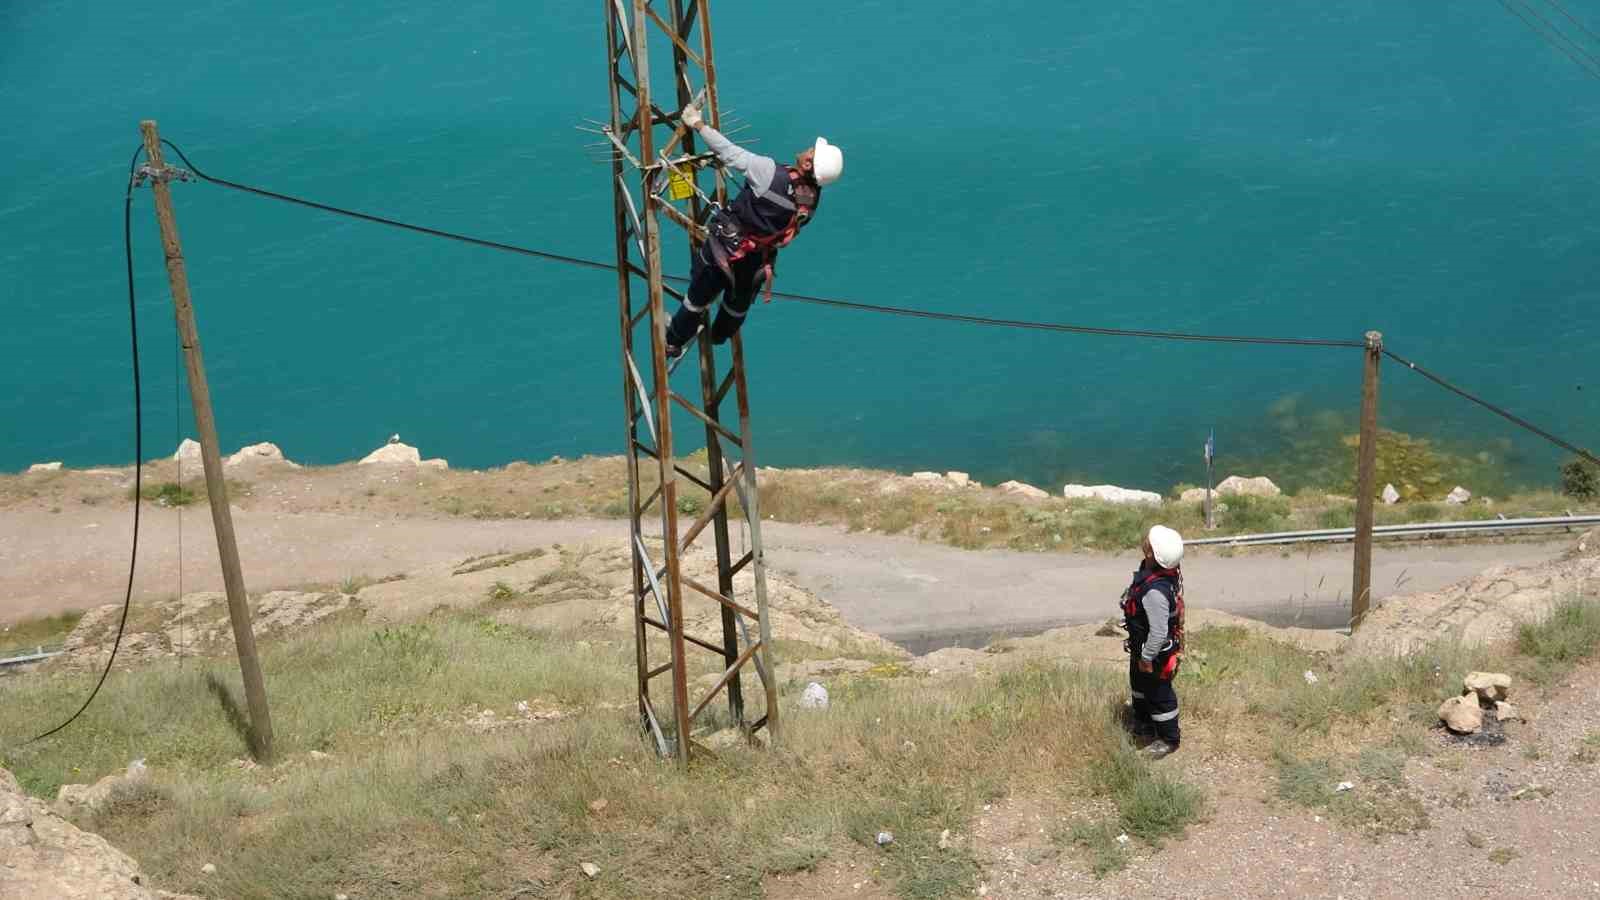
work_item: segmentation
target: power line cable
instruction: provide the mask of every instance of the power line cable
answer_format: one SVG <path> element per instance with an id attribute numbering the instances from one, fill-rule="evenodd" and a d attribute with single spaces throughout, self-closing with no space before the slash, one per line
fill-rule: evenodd
<path id="1" fill-rule="evenodd" d="M 1116 336 L 1185 341 L 1357 348 L 1365 347 L 1361 341 L 1202 334 L 1100 327 L 976 316 L 899 307 L 774 291 L 773 296 L 805 303 L 880 313 L 998 327 L 1019 328 L 1104 336 Z M 209 183 L 326 212 L 483 247 L 609 272 L 617 271 L 614 264 L 505 243 L 405 222 L 289 195 L 211 175 L 198 168 L 177 145 L 163 138 L 163 143 L 174 151 L 197 177 Z M 674 283 L 686 283 L 690 280 L 682 276 L 663 276 Z"/>
<path id="2" fill-rule="evenodd" d="M 66 728 L 82 715 L 98 695 L 112 668 L 124 634 L 129 612 L 137 559 L 142 493 L 142 411 L 140 361 L 138 343 L 136 302 L 131 243 L 131 211 L 135 172 L 144 149 L 142 145 L 131 158 L 124 207 L 124 238 L 129 311 L 134 402 L 135 471 L 133 505 L 134 509 L 131 553 L 126 592 L 115 639 L 110 654 L 95 686 L 78 710 L 59 725 L 28 740 L 24 744 L 31 744 L 49 737 Z"/>
<path id="3" fill-rule="evenodd" d="M 1544 42 L 1561 52 L 1591 76 L 1600 79 L 1600 60 L 1589 54 L 1579 45 L 1563 34 L 1536 11 L 1526 6 L 1515 5 L 1509 0 L 1498 0 L 1500 5 L 1520 20 Z M 1530 15 L 1546 26 L 1543 30 L 1529 18 Z"/>
<path id="4" fill-rule="evenodd" d="M 1546 4 L 1553 7 L 1564 17 L 1578 28 L 1591 40 L 1600 43 L 1600 36 L 1598 36 L 1575 17 L 1560 3 L 1555 0 L 1543 0 Z"/>
<path id="5" fill-rule="evenodd" d="M 1079 334 L 1184 341 L 1351 348 L 1365 348 L 1363 341 L 1206 334 L 1088 326 L 957 314 L 774 291 L 773 296 L 806 303 L 878 313 L 996 327 L 1027 329 Z M 163 143 L 172 149 L 198 178 L 217 185 L 328 212 L 483 247 L 610 272 L 617 268 L 612 264 L 469 236 L 350 210 L 209 175 L 195 166 L 179 146 L 164 138 Z M 1491 411 L 1550 442 L 1591 461 L 1600 462 L 1587 451 L 1451 383 L 1441 377 L 1386 349 L 1383 353 L 1452 392 Z M 680 276 L 663 276 L 681 284 L 689 280 Z"/>
<path id="6" fill-rule="evenodd" d="M 1559 447 L 1575 454 L 1599 466 L 1600 459 L 1588 451 L 1541 428 L 1501 407 L 1463 389 L 1440 376 L 1385 348 L 1383 354 L 1443 388 L 1476 404 L 1517 425 Z"/>

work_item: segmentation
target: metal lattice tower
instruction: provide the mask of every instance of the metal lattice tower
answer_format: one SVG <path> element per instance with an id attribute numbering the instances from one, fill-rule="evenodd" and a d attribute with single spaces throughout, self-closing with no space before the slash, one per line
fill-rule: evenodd
<path id="1" fill-rule="evenodd" d="M 657 0 L 666 10 L 652 8 L 651 0 L 604 0 L 611 116 L 605 134 L 611 144 L 625 425 L 627 446 L 640 721 L 661 754 L 688 763 L 696 721 L 725 690 L 731 721 L 753 738 L 763 726 L 775 745 L 779 729 L 746 378 L 740 336 L 731 338 L 731 367 L 719 377 L 715 353 L 707 340 L 697 340 L 701 398 L 698 405 L 671 388 L 672 369 L 665 355 L 666 294 L 681 302 L 683 293 L 664 283 L 660 228 L 663 218 L 685 229 L 693 253 L 715 205 L 727 200 L 722 171 L 708 165 L 712 155 L 696 152 L 694 132 L 652 100 L 649 58 L 651 41 L 672 51 L 676 110 L 701 96 L 705 120 L 720 128 L 708 0 Z M 704 425 L 708 471 L 704 478 L 677 463 L 672 424 L 674 404 Z M 682 557 L 709 528 L 715 542 L 717 584 L 705 585 L 683 573 Z M 690 696 L 690 652 L 714 653 L 723 674 L 702 697 Z M 720 635 L 686 634 L 686 605 L 692 601 L 720 612 Z M 729 540 L 730 496 L 736 496 L 749 528 L 749 551 L 734 560 Z M 748 720 L 741 676 L 745 664 L 753 662 L 764 692 L 761 715 Z M 706 493 L 704 504 L 682 507 L 703 510 L 680 532 L 679 486 Z M 754 608 L 735 597 L 735 575 L 752 568 Z M 658 559 L 641 526 L 651 514 L 660 516 L 662 540 Z M 722 423 L 721 408 L 731 389 L 738 409 L 738 434 Z M 648 326 L 646 367 L 642 372 L 635 355 L 639 327 Z M 664 716 L 655 689 L 670 691 L 671 716 Z M 704 174 L 714 182 L 709 197 L 699 185 Z"/>

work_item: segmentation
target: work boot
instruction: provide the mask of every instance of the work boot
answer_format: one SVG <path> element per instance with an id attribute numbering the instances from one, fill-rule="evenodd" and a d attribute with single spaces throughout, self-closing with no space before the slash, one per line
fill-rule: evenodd
<path id="1" fill-rule="evenodd" d="M 1164 758 L 1178 750 L 1178 746 L 1173 744 L 1168 743 L 1163 740 L 1158 740 L 1145 747 L 1140 752 L 1148 758 L 1152 760 L 1158 760 Z"/>

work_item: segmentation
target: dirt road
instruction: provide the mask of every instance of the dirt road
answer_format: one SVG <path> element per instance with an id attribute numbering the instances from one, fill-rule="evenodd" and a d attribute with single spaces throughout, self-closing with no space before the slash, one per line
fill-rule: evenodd
<path id="1" fill-rule="evenodd" d="M 994 635 L 1024 633 L 1107 617 L 1135 562 L 1128 556 L 967 551 L 908 538 L 845 532 L 831 528 L 771 522 L 764 524 L 769 564 L 835 605 L 852 624 L 902 643 L 915 652 L 949 645 L 982 646 Z M 476 520 L 453 518 L 400 518 L 236 510 L 235 521 L 247 583 L 252 591 L 402 572 L 429 564 L 500 550 L 515 550 L 559 542 L 626 541 L 626 523 L 612 520 Z M 121 600 L 129 559 L 131 511 L 123 507 L 7 510 L 0 518 L 0 623 Z M 1332 628 L 1345 622 L 1349 592 L 1349 547 L 1334 547 L 1286 554 L 1263 552 L 1227 556 L 1196 550 L 1185 562 L 1188 602 L 1278 623 Z M 1392 593 L 1434 589 L 1497 564 L 1526 564 L 1551 557 L 1565 541 L 1469 545 L 1427 543 L 1381 546 L 1374 553 L 1374 591 L 1379 600 Z M 135 597 L 172 597 L 179 589 L 179 517 L 176 510 L 145 505 Z M 182 515 L 183 590 L 221 590 L 213 532 L 206 509 L 196 506 Z"/>

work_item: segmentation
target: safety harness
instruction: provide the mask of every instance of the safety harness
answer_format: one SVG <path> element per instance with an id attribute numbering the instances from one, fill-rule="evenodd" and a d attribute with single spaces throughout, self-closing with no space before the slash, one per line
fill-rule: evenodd
<path id="1" fill-rule="evenodd" d="M 1161 679 L 1170 680 L 1178 671 L 1182 649 L 1184 614 L 1182 579 L 1181 570 L 1156 567 L 1149 570 L 1139 569 L 1130 587 L 1122 594 L 1121 604 L 1125 625 L 1129 635 L 1124 647 L 1131 653 L 1138 653 L 1150 633 L 1151 628 L 1148 615 L 1143 603 L 1143 598 L 1150 590 L 1161 590 L 1171 601 L 1168 617 L 1167 640 L 1152 662 Z"/>
<path id="2" fill-rule="evenodd" d="M 732 215 L 720 209 L 713 217 L 713 233 L 718 240 L 709 241 L 713 258 L 730 283 L 735 283 L 731 265 L 753 254 L 760 254 L 762 265 L 759 276 L 765 280 L 765 298 L 770 301 L 775 279 L 774 263 L 777 251 L 787 246 L 812 217 L 820 197 L 820 188 L 793 176 L 791 167 L 779 165 L 772 184 L 758 192 L 753 185 L 748 185 L 733 207 L 743 215 Z M 772 230 L 752 231 L 746 225 L 757 222 L 783 222 L 782 226 Z"/>

